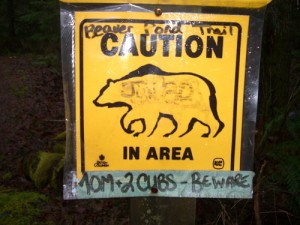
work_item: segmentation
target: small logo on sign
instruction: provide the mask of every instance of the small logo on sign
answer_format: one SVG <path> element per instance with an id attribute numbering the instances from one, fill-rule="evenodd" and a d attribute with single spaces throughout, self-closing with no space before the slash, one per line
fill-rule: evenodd
<path id="1" fill-rule="evenodd" d="M 213 168 L 216 169 L 223 169 L 225 162 L 224 164 L 224 159 L 220 158 L 215 158 L 213 161 Z"/>
<path id="2" fill-rule="evenodd" d="M 105 156 L 101 154 L 99 157 L 99 161 L 98 159 L 97 162 L 93 165 L 96 167 L 107 167 L 110 165 L 105 161 L 103 160 L 105 160 Z"/>

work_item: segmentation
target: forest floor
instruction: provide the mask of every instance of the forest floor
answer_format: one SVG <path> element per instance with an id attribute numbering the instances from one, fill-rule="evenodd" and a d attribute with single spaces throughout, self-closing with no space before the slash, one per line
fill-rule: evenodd
<path id="1" fill-rule="evenodd" d="M 29 155 L 40 151 L 51 152 L 54 143 L 53 138 L 65 130 L 63 89 L 61 73 L 58 66 L 53 65 L 54 61 L 50 58 L 31 56 L 17 56 L 5 57 L 1 56 L 0 62 L 0 151 L 0 224 L 76 224 L 102 224 L 109 225 L 116 224 L 121 225 L 129 223 L 129 199 L 91 200 L 81 200 L 63 201 L 61 187 L 55 190 L 49 185 L 38 189 L 25 174 L 24 163 Z"/>

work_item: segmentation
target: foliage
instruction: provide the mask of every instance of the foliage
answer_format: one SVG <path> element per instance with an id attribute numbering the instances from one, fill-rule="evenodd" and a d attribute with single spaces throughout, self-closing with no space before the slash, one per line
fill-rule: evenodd
<path id="1" fill-rule="evenodd" d="M 31 52 L 38 53 L 48 53 L 59 52 L 60 45 L 59 24 L 59 1 L 47 0 L 31 0 L 27 1 L 23 0 L 14 1 L 10 0 L 1 1 L 0 8 L 0 12 L 4 15 L 3 19 L 0 19 L 0 29 L 4 32 L 0 32 L 0 40 L 1 54 L 14 52 L 17 53 Z M 9 3 L 11 3 L 13 10 L 8 10 Z M 13 29 L 13 31 L 9 30 Z"/>
<path id="2" fill-rule="evenodd" d="M 59 177 L 57 175 L 61 173 L 63 166 L 63 154 L 59 153 L 50 153 L 41 151 L 36 153 L 35 153 L 28 157 L 25 163 L 25 172 L 38 188 L 43 188 L 50 183 L 53 184 L 53 188 L 58 188 L 59 184 L 57 182 Z"/>
<path id="3" fill-rule="evenodd" d="M 263 44 L 261 77 L 260 84 L 259 125 L 258 129 L 257 146 L 255 158 L 256 174 L 261 175 L 261 179 L 256 180 L 256 187 L 258 191 L 260 206 L 259 212 L 261 217 L 261 222 L 274 221 L 274 222 L 287 220 L 289 224 L 296 224 L 300 219 L 300 156 L 300 89 L 300 60 L 299 56 L 300 42 L 300 36 L 299 23 L 300 19 L 299 6 L 299 2 L 294 0 L 285 1 L 281 0 L 275 0 L 269 5 L 266 16 L 265 34 Z"/>
<path id="4" fill-rule="evenodd" d="M 299 162 L 300 146 L 300 114 L 298 114 L 297 118 L 287 118 L 286 128 L 285 131 L 286 131 L 284 139 L 280 143 L 276 143 L 270 144 L 266 147 L 266 157 L 268 158 L 269 164 L 268 173 L 269 175 L 266 179 L 266 191 L 271 191 L 277 196 L 278 200 L 276 208 L 284 208 L 295 215 L 299 216 L 300 202 L 300 166 Z"/>
<path id="5" fill-rule="evenodd" d="M 0 187 L 0 225 L 14 224 L 17 225 L 30 225 L 39 224 L 35 220 L 42 215 L 42 206 L 46 204 L 48 200 L 46 196 L 33 192 L 15 192 L 4 189 Z"/>

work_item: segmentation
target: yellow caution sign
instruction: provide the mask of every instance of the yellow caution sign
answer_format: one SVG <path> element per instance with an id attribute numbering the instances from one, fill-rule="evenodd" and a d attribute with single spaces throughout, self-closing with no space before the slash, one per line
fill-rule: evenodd
<path id="1" fill-rule="evenodd" d="M 244 15 L 213 15 L 193 13 L 164 13 L 158 17 L 152 12 L 75 12 L 75 55 L 76 144 L 77 172 L 100 171 L 188 170 L 240 170 L 241 138 L 246 54 L 249 16 Z"/>

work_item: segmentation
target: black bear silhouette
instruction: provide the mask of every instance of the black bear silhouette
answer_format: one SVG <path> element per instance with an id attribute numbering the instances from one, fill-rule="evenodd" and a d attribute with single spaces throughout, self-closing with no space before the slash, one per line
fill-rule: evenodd
<path id="1" fill-rule="evenodd" d="M 120 122 L 122 129 L 127 133 L 136 136 L 147 131 L 149 137 L 153 134 L 157 128 L 161 119 L 166 118 L 170 120 L 175 128 L 164 134 L 165 138 L 175 133 L 179 133 L 179 137 L 182 137 L 189 133 L 197 122 L 206 127 L 208 131 L 202 134 L 202 137 L 208 137 L 212 132 L 214 138 L 221 132 L 225 125 L 218 117 L 216 91 L 214 85 L 206 78 L 197 74 L 188 72 L 166 72 L 151 64 L 147 64 L 131 72 L 127 75 L 121 78 L 113 80 L 108 78 L 106 85 L 100 89 L 100 93 L 93 102 L 98 107 L 128 107 L 127 112 L 121 117 Z M 142 130 L 136 131 L 133 128 L 135 123 L 141 123 Z"/>

